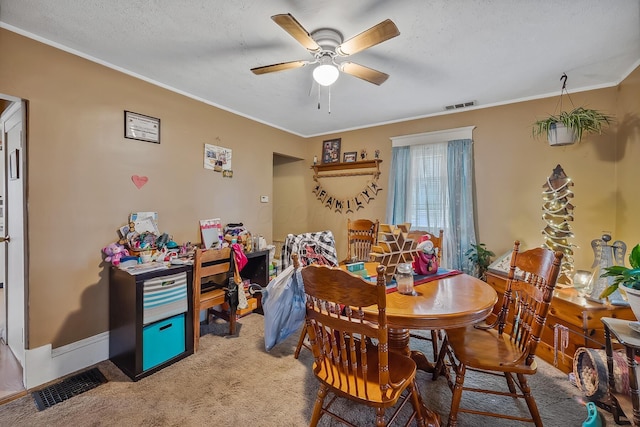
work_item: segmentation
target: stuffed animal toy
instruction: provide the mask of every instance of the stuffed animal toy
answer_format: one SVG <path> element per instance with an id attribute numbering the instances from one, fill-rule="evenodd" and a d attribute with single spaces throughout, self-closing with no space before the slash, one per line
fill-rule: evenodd
<path id="1" fill-rule="evenodd" d="M 437 248 L 434 248 L 433 242 L 427 236 L 423 236 L 427 238 L 420 242 L 417 247 L 418 251 L 418 255 L 414 258 L 413 267 L 416 274 L 423 275 L 431 275 L 437 273 L 438 267 Z"/>
<path id="2" fill-rule="evenodd" d="M 115 266 L 119 265 L 121 258 L 125 256 L 129 256 L 128 250 L 122 245 L 118 243 L 112 243 L 102 249 L 106 256 L 105 261 L 110 262 Z"/>

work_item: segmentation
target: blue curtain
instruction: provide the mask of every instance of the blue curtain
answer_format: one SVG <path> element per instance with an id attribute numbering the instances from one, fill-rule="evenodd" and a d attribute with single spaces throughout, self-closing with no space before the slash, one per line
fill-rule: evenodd
<path id="1" fill-rule="evenodd" d="M 451 237 L 450 242 L 452 247 L 449 247 L 449 258 L 453 268 L 461 270 L 469 274 L 474 274 L 473 267 L 465 255 L 471 244 L 476 244 L 476 237 L 474 215 L 473 192 L 473 160 L 472 141 L 468 139 L 449 141 L 447 151 L 448 188 L 450 205 L 448 210 L 450 227 L 448 231 Z"/>
<path id="2" fill-rule="evenodd" d="M 389 190 L 387 202 L 386 219 L 386 223 L 391 224 L 399 224 L 405 222 L 406 215 L 407 185 L 409 180 L 410 150 L 410 146 L 392 147 L 392 161 L 390 169 L 389 182 L 388 186 Z"/>

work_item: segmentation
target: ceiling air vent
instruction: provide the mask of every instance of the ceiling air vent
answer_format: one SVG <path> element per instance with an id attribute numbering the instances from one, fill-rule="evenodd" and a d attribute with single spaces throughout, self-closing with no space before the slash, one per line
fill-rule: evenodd
<path id="1" fill-rule="evenodd" d="M 469 102 L 460 103 L 449 105 L 444 107 L 446 111 L 452 110 L 469 107 L 475 105 L 475 101 L 467 101 Z"/>

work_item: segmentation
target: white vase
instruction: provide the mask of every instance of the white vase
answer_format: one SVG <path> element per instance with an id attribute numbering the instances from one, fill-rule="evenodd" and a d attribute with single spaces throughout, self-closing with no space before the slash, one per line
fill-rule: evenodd
<path id="1" fill-rule="evenodd" d="M 571 128 L 567 128 L 564 124 L 560 123 L 553 123 L 549 125 L 548 136 L 548 141 L 551 146 L 555 146 L 570 145 L 576 142 L 575 130 Z"/>
<path id="2" fill-rule="evenodd" d="M 640 290 L 639 290 L 622 285 L 618 288 L 621 293 L 625 296 L 637 320 L 640 320 Z"/>

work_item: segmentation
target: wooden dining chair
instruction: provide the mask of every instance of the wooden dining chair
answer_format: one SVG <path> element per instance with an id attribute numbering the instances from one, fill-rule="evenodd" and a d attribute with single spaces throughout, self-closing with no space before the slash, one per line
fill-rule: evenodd
<path id="1" fill-rule="evenodd" d="M 458 425 L 458 413 L 463 412 L 527 422 L 532 422 L 537 426 L 542 426 L 542 422 L 536 403 L 526 379 L 528 375 L 534 375 L 537 369 L 535 354 L 549 309 L 557 279 L 563 254 L 546 248 L 536 248 L 519 253 L 519 242 L 515 241 L 506 288 L 501 304 L 501 309 L 495 322 L 490 325 L 477 325 L 464 328 L 446 330 L 446 341 L 449 351 L 451 365 L 456 376 L 454 384 L 449 377 L 449 383 L 453 393 L 448 425 L 453 427 Z M 515 398 L 523 398 L 526 402 L 531 418 L 517 416 L 505 413 L 496 413 L 467 409 L 460 407 L 463 391 L 484 393 Z M 464 382 L 467 369 L 487 374 L 505 376 L 509 392 L 465 387 Z M 513 325 L 507 324 L 507 317 L 509 310 L 514 310 Z"/>
<path id="2" fill-rule="evenodd" d="M 361 262 L 366 262 L 370 261 L 370 254 L 373 246 L 377 244 L 379 224 L 378 220 L 373 221 L 366 219 L 351 220 L 349 217 L 347 220 L 347 255 L 342 263 Z"/>
<path id="3" fill-rule="evenodd" d="M 376 426 L 388 426 L 385 416 L 386 409 L 393 408 L 392 420 L 407 402 L 411 403 L 414 410 L 408 421 L 407 426 L 415 417 L 418 425 L 424 425 L 421 400 L 415 380 L 416 364 L 410 357 L 388 350 L 388 331 L 386 313 L 386 285 L 383 265 L 377 267 L 377 284 L 368 282 L 362 278 L 338 268 L 310 265 L 302 269 L 306 303 L 306 326 L 314 354 L 313 373 L 320 384 L 309 426 L 316 426 L 323 415 L 329 415 L 345 424 L 353 426 L 344 416 L 329 410 L 336 397 L 345 398 L 361 404 L 376 408 Z M 365 319 L 361 308 L 377 304 L 378 314 L 376 319 Z M 334 395 L 325 406 L 324 401 L 329 391 Z"/>
<path id="4" fill-rule="evenodd" d="M 209 323 L 214 314 L 229 321 L 229 334 L 234 336 L 236 327 L 237 298 L 233 299 L 233 292 L 238 292 L 238 287 L 234 280 L 233 251 L 228 247 L 221 249 L 196 249 L 194 257 L 193 288 L 193 309 L 194 353 L 198 350 L 200 335 L 200 311 L 207 309 L 207 319 Z M 223 305 L 223 311 L 212 312 L 213 307 Z M 225 312 L 228 307 L 228 313 Z"/>

